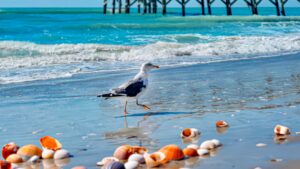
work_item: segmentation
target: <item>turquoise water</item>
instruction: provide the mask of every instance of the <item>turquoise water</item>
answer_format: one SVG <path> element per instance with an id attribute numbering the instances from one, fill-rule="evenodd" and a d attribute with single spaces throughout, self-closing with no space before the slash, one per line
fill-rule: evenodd
<path id="1" fill-rule="evenodd" d="M 56 136 L 75 157 L 63 168 L 70 168 L 75 165 L 84 165 L 90 168 L 95 168 L 95 163 L 105 156 L 110 156 L 116 147 L 122 144 L 141 144 L 154 151 L 166 144 L 175 143 L 182 147 L 186 145 L 179 137 L 180 130 L 184 127 L 196 127 L 203 133 L 198 143 L 207 139 L 218 138 L 225 144 L 214 156 L 207 159 L 194 159 L 177 164 L 174 168 L 184 166 L 192 168 L 233 168 L 254 168 L 258 166 L 271 169 L 275 164 L 268 162 L 273 158 L 282 158 L 284 163 L 290 160 L 299 160 L 296 150 L 299 146 L 298 137 L 294 133 L 300 130 L 299 120 L 300 62 L 299 52 L 300 48 L 300 15 L 298 7 L 286 9 L 288 16 L 284 17 L 270 16 L 275 14 L 274 8 L 259 8 L 260 16 L 247 16 L 250 10 L 246 8 L 237 8 L 232 11 L 238 16 L 226 17 L 220 8 L 214 8 L 212 12 L 219 11 L 217 16 L 194 16 L 180 17 L 179 9 L 173 9 L 168 16 L 154 15 L 103 15 L 95 9 L 0 9 L 0 113 L 1 117 L 0 130 L 0 145 L 13 140 L 21 145 L 31 143 L 38 144 L 40 136 L 49 135 Z M 146 112 L 130 102 L 129 111 L 130 115 L 126 118 L 121 117 L 123 106 L 119 100 L 102 100 L 94 96 L 119 85 L 133 76 L 138 71 L 140 64 L 149 61 L 161 66 L 161 70 L 155 70 L 150 77 L 150 87 L 141 101 L 150 105 L 152 111 Z M 277 123 L 289 126 L 293 134 L 285 144 L 278 144 L 273 141 L 273 128 Z M 228 121 L 231 127 L 223 135 L 215 131 L 214 122 L 221 119 Z M 267 147 L 261 149 L 254 147 L 259 142 L 267 143 Z M 239 152 L 245 152 L 243 156 Z"/>

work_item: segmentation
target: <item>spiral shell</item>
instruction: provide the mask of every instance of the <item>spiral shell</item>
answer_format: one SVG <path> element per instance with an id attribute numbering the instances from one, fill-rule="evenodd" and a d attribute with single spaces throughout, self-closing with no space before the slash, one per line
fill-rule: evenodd
<path id="1" fill-rule="evenodd" d="M 145 153 L 144 156 L 146 163 L 147 166 L 150 167 L 150 168 L 159 166 L 165 163 L 166 159 L 166 157 L 164 153 L 160 152 L 155 152 L 151 154 Z"/>
<path id="2" fill-rule="evenodd" d="M 5 160 L 9 155 L 13 154 L 16 154 L 19 148 L 20 147 L 13 142 L 12 142 L 10 143 L 9 143 L 3 146 L 2 151 L 2 156 Z"/>
<path id="3" fill-rule="evenodd" d="M 216 127 L 220 128 L 227 127 L 229 126 L 227 122 L 225 121 L 219 120 L 221 121 L 217 121 L 216 123 Z"/>
<path id="4" fill-rule="evenodd" d="M 184 158 L 184 155 L 182 150 L 176 145 L 173 144 L 165 146 L 158 151 L 164 153 L 166 157 L 166 161 L 176 160 L 180 160 Z"/>
<path id="5" fill-rule="evenodd" d="M 199 130 L 195 128 L 186 128 L 182 130 L 181 135 L 182 138 L 194 138 L 199 136 L 200 134 Z"/>
<path id="6" fill-rule="evenodd" d="M 41 138 L 40 139 L 40 144 L 41 144 L 43 148 L 55 151 L 60 149 L 62 148 L 62 144 L 57 140 L 54 138 L 50 136 L 45 136 Z"/>
<path id="7" fill-rule="evenodd" d="M 288 127 L 281 125 L 276 125 L 274 129 L 274 133 L 277 135 L 289 135 L 290 133 L 290 131 Z"/>
<path id="8" fill-rule="evenodd" d="M 197 150 L 192 148 L 185 148 L 183 151 L 184 155 L 188 157 L 191 157 L 198 156 Z"/>

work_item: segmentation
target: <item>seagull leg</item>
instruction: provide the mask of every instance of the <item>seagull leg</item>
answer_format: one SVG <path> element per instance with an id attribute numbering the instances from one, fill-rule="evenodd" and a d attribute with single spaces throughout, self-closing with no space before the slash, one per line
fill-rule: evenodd
<path id="1" fill-rule="evenodd" d="M 126 116 L 128 114 L 127 109 L 127 103 L 128 101 L 126 99 L 124 110 L 124 116 Z"/>
<path id="2" fill-rule="evenodd" d="M 145 109 L 143 110 L 150 110 L 150 107 L 146 105 L 142 104 L 140 104 L 138 103 L 138 99 L 136 99 L 136 105 L 141 106 Z"/>

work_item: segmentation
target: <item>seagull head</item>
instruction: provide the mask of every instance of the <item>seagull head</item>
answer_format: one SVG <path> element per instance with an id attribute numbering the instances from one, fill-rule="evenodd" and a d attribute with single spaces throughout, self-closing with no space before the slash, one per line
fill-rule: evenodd
<path id="1" fill-rule="evenodd" d="M 156 68 L 156 69 L 160 67 L 156 65 L 151 64 L 153 63 L 148 62 L 143 64 L 142 63 L 141 70 L 142 71 L 147 72 L 155 68 Z"/>

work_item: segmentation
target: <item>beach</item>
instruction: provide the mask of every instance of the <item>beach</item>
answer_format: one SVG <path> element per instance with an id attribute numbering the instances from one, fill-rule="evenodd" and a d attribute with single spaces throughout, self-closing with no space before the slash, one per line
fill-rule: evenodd
<path id="1" fill-rule="evenodd" d="M 0 130 L 0 146 L 12 141 L 20 145 L 32 144 L 39 145 L 39 139 L 46 135 L 56 137 L 73 156 L 62 168 L 70 168 L 79 164 L 89 168 L 97 168 L 96 163 L 106 156 L 111 156 L 117 147 L 124 144 L 146 146 L 151 153 L 168 144 L 175 144 L 183 148 L 190 144 L 182 141 L 179 134 L 184 128 L 191 127 L 199 129 L 201 135 L 194 143 L 198 144 L 209 139 L 219 139 L 223 145 L 209 157 L 203 158 L 196 157 L 162 166 L 162 168 L 206 168 L 210 169 L 223 168 L 253 169 L 258 166 L 264 169 L 279 168 L 294 169 L 299 162 L 298 150 L 300 136 L 295 133 L 300 131 L 299 117 L 300 101 L 300 17 L 296 16 L 279 17 L 271 16 L 214 16 L 208 17 L 190 16 L 183 18 L 176 16 L 110 16 L 106 17 L 93 13 L 53 13 L 45 11 L 37 13 L 0 12 L 0 24 L 7 24 L 6 28 L 0 28 L 0 113 L 1 117 Z M 123 101 L 116 99 L 105 100 L 96 96 L 127 81 L 137 73 L 141 64 L 148 61 L 160 65 L 160 69 L 152 71 L 149 78 L 149 88 L 139 101 L 150 106 L 152 110 L 146 111 L 136 106 L 134 101 L 128 104 L 128 117 L 123 117 Z M 278 124 L 289 126 L 291 134 L 285 142 L 274 139 L 273 129 Z M 218 119 L 228 121 L 230 127 L 223 131 L 216 130 L 215 123 Z M 265 143 L 266 147 L 257 147 L 257 143 Z M 13 24 L 18 21 L 18 25 Z"/>

